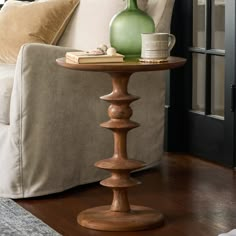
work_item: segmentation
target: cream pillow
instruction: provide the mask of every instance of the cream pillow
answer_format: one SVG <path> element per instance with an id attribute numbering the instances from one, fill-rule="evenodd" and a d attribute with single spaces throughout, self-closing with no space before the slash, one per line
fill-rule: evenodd
<path id="1" fill-rule="evenodd" d="M 74 13 L 72 18 L 67 27 L 65 32 L 62 36 L 58 44 L 60 46 L 78 48 L 76 49 L 87 50 L 92 49 L 97 47 L 101 44 L 104 43 L 109 45 L 109 23 L 111 19 L 115 14 L 124 9 L 126 1 L 122 0 L 80 0 L 80 5 Z M 145 10 L 147 6 L 148 0 L 138 0 L 138 4 L 141 10 Z"/>
<path id="2" fill-rule="evenodd" d="M 21 46 L 26 43 L 31 43 L 33 42 L 49 44 L 56 44 L 64 30 L 72 14 L 79 2 L 79 0 L 40 0 L 33 2 L 24 2 L 12 0 L 8 0 L 4 5 L 0 12 L 0 62 L 5 63 L 16 63 L 16 59 Z"/>

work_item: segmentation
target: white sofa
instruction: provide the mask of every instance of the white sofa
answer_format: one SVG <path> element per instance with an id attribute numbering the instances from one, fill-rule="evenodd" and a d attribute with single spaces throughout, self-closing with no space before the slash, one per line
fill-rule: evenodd
<path id="1" fill-rule="evenodd" d="M 99 127 L 99 123 L 107 120 L 107 104 L 99 100 L 99 96 L 111 92 L 111 84 L 107 75 L 102 73 L 94 73 L 74 71 L 62 68 L 56 64 L 55 59 L 64 56 L 66 51 L 73 49 L 88 49 L 95 48 L 101 43 L 109 43 L 108 33 L 110 19 L 116 12 L 124 7 L 124 0 L 81 0 L 58 45 L 54 46 L 42 44 L 27 44 L 23 45 L 18 56 L 16 65 L 0 64 L 0 197 L 23 198 L 44 195 L 59 192 L 81 184 L 97 181 L 105 177 L 108 173 L 94 167 L 94 162 L 113 155 L 113 143 L 112 132 Z M 158 163 L 163 152 L 165 81 L 166 73 L 149 72 L 135 74 L 131 80 L 130 93 L 141 96 L 140 100 L 132 104 L 134 111 L 133 120 L 140 122 L 142 126 L 130 132 L 128 142 L 128 157 L 144 161 L 150 166 Z M 142 5 L 153 18 L 156 24 L 156 30 L 163 32 L 169 31 L 170 22 L 174 0 L 142 0 Z"/>

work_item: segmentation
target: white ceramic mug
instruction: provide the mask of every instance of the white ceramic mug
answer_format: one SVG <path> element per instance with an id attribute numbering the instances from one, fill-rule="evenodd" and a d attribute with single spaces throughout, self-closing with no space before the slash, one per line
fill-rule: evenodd
<path id="1" fill-rule="evenodd" d="M 142 39 L 142 43 L 141 58 L 146 59 L 166 60 L 169 56 L 170 52 L 174 46 L 176 41 L 176 37 L 172 34 L 166 33 L 143 33 L 145 34 L 141 34 Z"/>

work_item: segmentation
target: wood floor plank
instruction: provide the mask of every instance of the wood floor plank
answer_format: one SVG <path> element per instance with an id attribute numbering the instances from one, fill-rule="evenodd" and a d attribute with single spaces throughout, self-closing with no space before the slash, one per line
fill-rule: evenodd
<path id="1" fill-rule="evenodd" d="M 63 235 L 68 236 L 121 236 L 173 236 L 215 236 L 221 233 L 226 232 L 236 227 L 236 172 L 230 169 L 183 154 L 174 154 L 166 153 L 163 159 L 158 167 L 145 171 L 134 174 L 134 177 L 142 181 L 142 184 L 129 190 L 129 199 L 131 204 L 143 205 L 160 210 L 165 216 L 165 226 L 150 230 L 131 232 L 105 232 L 86 229 L 78 225 L 76 221 L 77 214 L 81 211 L 88 208 L 103 205 L 110 205 L 112 198 L 112 194 L 110 190 L 101 186 L 97 183 L 78 187 L 58 194 L 36 198 L 16 200 L 16 202 Z"/>

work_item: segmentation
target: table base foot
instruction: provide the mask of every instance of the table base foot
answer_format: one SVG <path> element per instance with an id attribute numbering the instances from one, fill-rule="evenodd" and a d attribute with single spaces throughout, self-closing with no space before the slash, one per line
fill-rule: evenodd
<path id="1" fill-rule="evenodd" d="M 110 206 L 104 206 L 96 207 L 89 209 L 83 211 L 78 215 L 77 220 L 80 225 L 84 227 L 97 230 L 108 231 L 134 231 L 148 229 L 160 226 L 164 224 L 164 219 L 163 215 L 159 212 L 151 208 L 142 206 L 131 205 L 131 211 L 127 212 L 115 212 L 110 210 Z"/>

